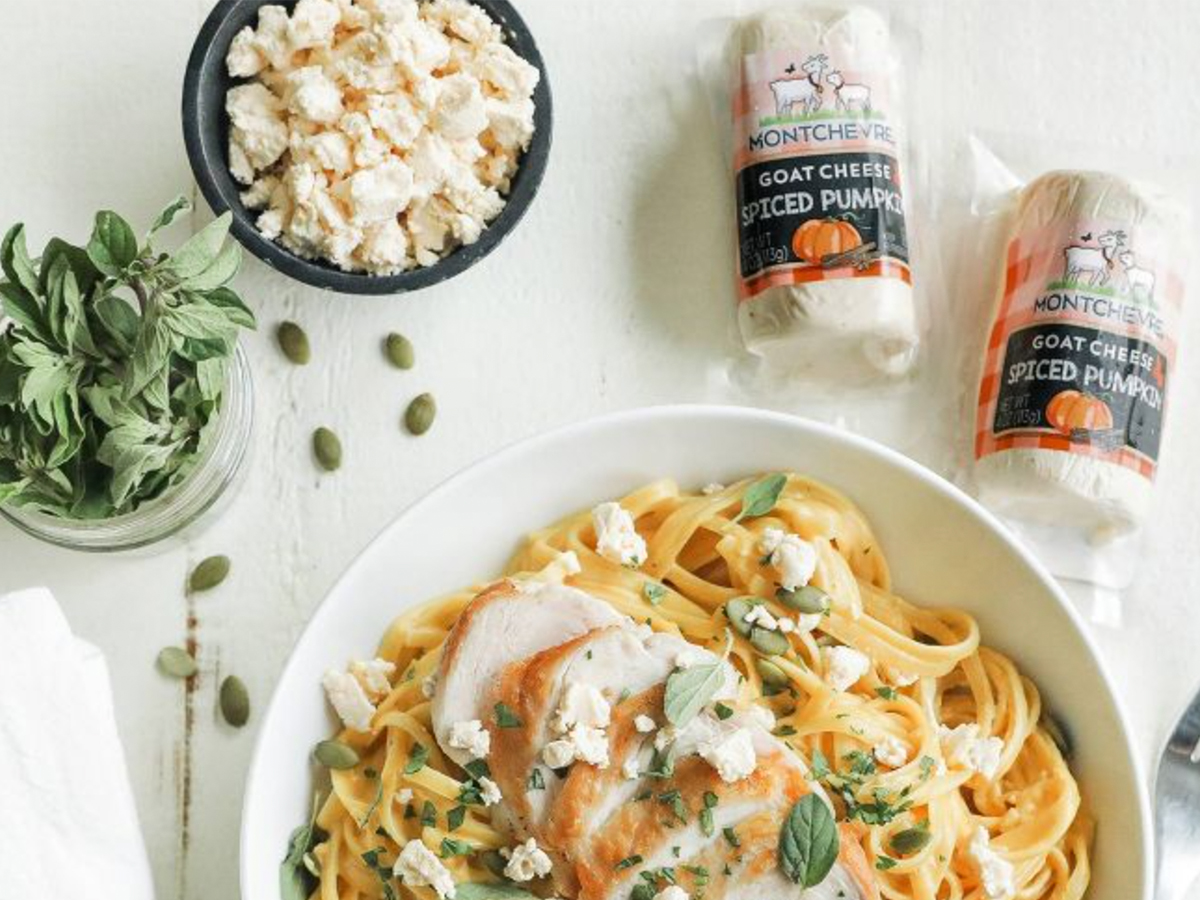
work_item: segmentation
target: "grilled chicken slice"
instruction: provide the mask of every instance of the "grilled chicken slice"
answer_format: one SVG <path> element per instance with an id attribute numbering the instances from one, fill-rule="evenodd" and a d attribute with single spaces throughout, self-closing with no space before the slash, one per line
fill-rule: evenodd
<path id="1" fill-rule="evenodd" d="M 482 591 L 461 614 L 445 645 L 431 712 L 435 735 L 447 756 L 461 765 L 471 760 L 469 752 L 449 746 L 449 731 L 455 722 L 475 720 L 490 722 L 492 705 L 488 700 L 496 679 L 507 665 L 592 630 L 620 623 L 624 619 L 609 606 L 574 588 L 556 584 L 517 585 L 504 580 Z"/>
<path id="2" fill-rule="evenodd" d="M 444 739 L 455 722 L 479 718 L 490 733 L 489 766 L 502 793 L 501 818 L 520 840 L 531 837 L 551 856 L 556 893 L 581 900 L 625 900 L 643 872 L 668 866 L 689 895 L 702 888 L 706 900 L 777 900 L 878 900 L 879 893 L 857 835 L 843 825 L 839 859 L 821 885 L 803 891 L 786 879 L 777 866 L 777 848 L 780 826 L 795 801 L 820 787 L 808 779 L 803 763 L 770 733 L 769 715 L 757 707 L 737 709 L 737 674 L 730 665 L 716 697 L 735 711 L 722 718 L 708 709 L 678 731 L 667 725 L 663 711 L 665 682 L 678 667 L 718 661 L 714 655 L 671 634 L 655 633 L 616 613 L 605 603 L 570 587 L 517 588 L 505 582 L 482 593 L 464 612 L 449 638 L 442 661 L 433 712 L 434 730 L 449 756 L 462 757 Z M 576 713 L 599 729 L 601 757 L 561 762 L 551 745 L 572 739 Z M 491 713 L 496 703 L 504 703 L 517 717 L 501 728 Z M 723 830 L 732 829 L 739 846 L 734 848 Z M 752 772 L 745 764 L 751 748 Z M 735 744 L 740 753 L 724 753 Z"/>

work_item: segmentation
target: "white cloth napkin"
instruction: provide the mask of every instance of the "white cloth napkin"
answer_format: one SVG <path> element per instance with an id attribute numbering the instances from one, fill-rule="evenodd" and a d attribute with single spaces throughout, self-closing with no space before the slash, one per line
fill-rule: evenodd
<path id="1" fill-rule="evenodd" d="M 74 637 L 51 592 L 42 587 L 0 596 L 0 830 L 0 900 L 154 900 L 153 884 L 115 720 L 108 671 L 100 650 Z"/>

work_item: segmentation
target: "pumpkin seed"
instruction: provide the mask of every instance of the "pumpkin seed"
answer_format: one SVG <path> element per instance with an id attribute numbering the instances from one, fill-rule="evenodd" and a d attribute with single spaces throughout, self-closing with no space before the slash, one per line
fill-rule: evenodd
<path id="1" fill-rule="evenodd" d="M 914 827 L 897 832 L 890 840 L 890 847 L 897 855 L 908 856 L 918 852 L 928 845 L 932 837 L 931 833 L 928 828 Z"/>
<path id="2" fill-rule="evenodd" d="M 250 714 L 250 700 L 247 688 L 240 678 L 231 674 L 225 678 L 220 687 L 219 694 L 220 709 L 223 717 L 228 724 L 236 728 L 241 728 L 248 722 Z"/>
<path id="3" fill-rule="evenodd" d="M 436 402 L 432 394 L 425 393 L 416 397 L 409 405 L 405 414 L 405 424 L 408 431 L 412 434 L 417 436 L 422 435 L 429 430 L 433 423 L 437 412 Z"/>
<path id="4" fill-rule="evenodd" d="M 307 365 L 311 358 L 311 351 L 308 337 L 305 331 L 296 323 L 289 321 L 284 321 L 278 326 L 276 336 L 281 350 L 287 359 L 295 365 Z"/>
<path id="5" fill-rule="evenodd" d="M 320 427 L 313 433 L 313 448 L 316 459 L 321 468 L 328 472 L 333 472 L 340 468 L 342 460 L 342 445 L 336 434 L 331 430 L 325 427 Z"/>
<path id="6" fill-rule="evenodd" d="M 751 630 L 750 639 L 752 646 L 761 653 L 770 656 L 778 656 L 784 654 L 790 648 L 790 644 L 786 636 L 777 631 L 766 629 L 756 626 Z"/>
<path id="7" fill-rule="evenodd" d="M 195 675 L 198 669 L 195 659 L 184 649 L 177 647 L 166 647 L 159 652 L 157 659 L 157 665 L 161 672 L 171 677 L 185 679 Z"/>
<path id="8" fill-rule="evenodd" d="M 203 560 L 194 569 L 188 579 L 188 588 L 192 593 L 207 591 L 219 586 L 227 577 L 231 567 L 231 563 L 228 557 L 223 555 L 214 555 Z"/>
<path id="9" fill-rule="evenodd" d="M 826 612 L 830 606 L 830 597 L 823 591 L 811 584 L 791 590 L 780 588 L 776 591 L 776 597 L 780 602 L 791 609 L 807 614 L 820 614 Z"/>
<path id="10" fill-rule="evenodd" d="M 754 597 L 735 597 L 727 602 L 725 606 L 725 612 L 733 629 L 743 637 L 750 637 L 753 626 L 745 621 L 745 616 L 750 613 L 754 606 L 759 605 Z"/>
<path id="11" fill-rule="evenodd" d="M 786 687 L 789 683 L 789 679 L 786 673 L 777 665 L 765 659 L 760 658 L 755 661 L 756 669 L 764 684 L 777 688 Z"/>
<path id="12" fill-rule="evenodd" d="M 325 740 L 318 743 L 314 749 L 314 757 L 322 765 L 329 769 L 340 770 L 350 769 L 358 765 L 360 758 L 358 753 L 350 746 L 340 741 L 334 740 Z"/>
<path id="13" fill-rule="evenodd" d="M 415 362 L 415 352 L 411 341 L 403 335 L 393 332 L 387 336 L 385 343 L 385 352 L 392 365 L 399 369 L 406 370 L 411 369 Z"/>

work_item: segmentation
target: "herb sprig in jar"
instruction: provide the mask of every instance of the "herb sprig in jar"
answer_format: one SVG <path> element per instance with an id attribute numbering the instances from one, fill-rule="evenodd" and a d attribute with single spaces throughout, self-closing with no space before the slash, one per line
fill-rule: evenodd
<path id="1" fill-rule="evenodd" d="M 231 218 L 227 213 L 194 235 L 173 253 L 162 252 L 154 246 L 160 232 L 191 207 L 181 196 L 160 213 L 140 243 L 127 221 L 109 210 L 98 213 L 86 248 L 53 238 L 37 260 L 30 257 L 22 224 L 10 229 L 0 245 L 0 310 L 9 321 L 0 320 L 0 504 L 69 519 L 98 520 L 127 514 L 185 481 L 214 439 L 222 411 L 222 396 L 240 328 L 255 328 L 255 317 L 229 285 L 241 266 L 241 249 L 227 237 Z"/>

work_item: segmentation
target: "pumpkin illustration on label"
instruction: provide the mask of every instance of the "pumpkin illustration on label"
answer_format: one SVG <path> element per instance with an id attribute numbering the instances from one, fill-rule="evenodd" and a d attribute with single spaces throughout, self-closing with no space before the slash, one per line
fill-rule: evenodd
<path id="1" fill-rule="evenodd" d="M 843 220 L 827 218 L 808 220 L 795 230 L 792 241 L 792 248 L 795 255 L 801 260 L 815 266 L 822 265 L 825 258 L 842 254 L 862 246 L 863 242 L 860 234 L 853 224 Z"/>
<path id="2" fill-rule="evenodd" d="M 1060 433 L 1070 436 L 1074 432 L 1080 430 L 1091 432 L 1113 428 L 1113 418 L 1111 410 L 1107 404 L 1099 398 L 1076 390 L 1065 390 L 1053 397 L 1046 407 L 1046 421 Z"/>

